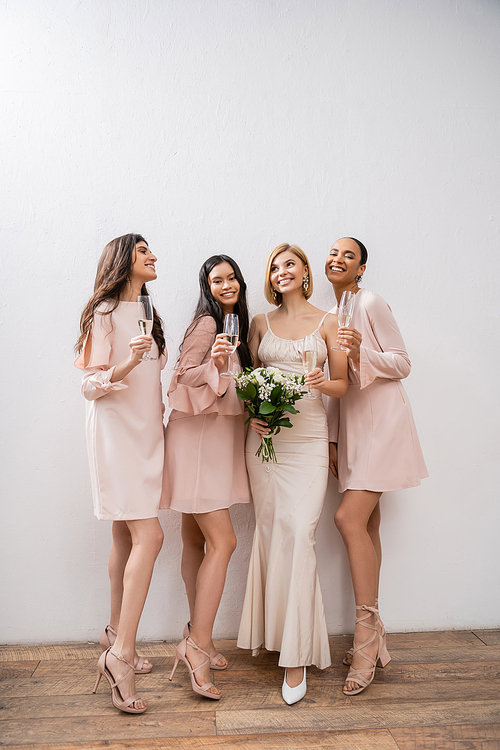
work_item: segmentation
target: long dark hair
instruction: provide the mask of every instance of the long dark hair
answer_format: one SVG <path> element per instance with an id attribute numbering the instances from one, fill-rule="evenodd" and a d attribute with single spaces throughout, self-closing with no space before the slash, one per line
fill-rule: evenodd
<path id="1" fill-rule="evenodd" d="M 121 295 L 125 290 L 129 280 L 135 256 L 134 250 L 137 243 L 142 242 L 147 243 L 142 235 L 130 233 L 117 238 L 107 244 L 99 260 L 97 270 L 93 294 L 83 310 L 80 321 L 80 335 L 74 349 L 78 354 L 82 349 L 91 329 L 95 311 L 102 302 L 109 301 L 113 304 L 102 314 L 109 315 L 117 308 Z M 161 355 L 165 350 L 165 340 L 163 332 L 162 320 L 153 306 L 154 316 L 152 334 Z M 149 295 L 146 285 L 142 284 L 141 295 Z"/>
<path id="2" fill-rule="evenodd" d="M 200 293 L 193 319 L 185 334 L 184 339 L 193 329 L 196 322 L 200 317 L 209 316 L 216 320 L 216 334 L 223 332 L 224 313 L 221 306 L 214 297 L 210 289 L 209 275 L 215 266 L 225 262 L 229 264 L 233 270 L 240 287 L 238 302 L 234 305 L 234 312 L 239 318 L 239 336 L 240 344 L 237 350 L 243 368 L 252 366 L 252 360 L 248 344 L 249 318 L 246 294 L 247 287 L 240 269 L 238 265 L 231 257 L 222 254 L 212 256 L 204 262 L 199 272 L 199 279 Z"/>

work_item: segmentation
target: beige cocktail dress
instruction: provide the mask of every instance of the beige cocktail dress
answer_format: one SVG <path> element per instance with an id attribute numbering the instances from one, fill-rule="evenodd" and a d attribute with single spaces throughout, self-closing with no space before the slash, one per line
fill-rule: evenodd
<path id="1" fill-rule="evenodd" d="M 114 366 L 126 359 L 130 352 L 129 341 L 139 334 L 136 302 L 119 302 L 117 308 L 109 315 L 102 315 L 110 303 L 104 303 L 96 309 L 91 331 L 82 352 L 75 362 L 75 366 L 83 370 L 82 392 L 86 400 L 86 433 L 90 473 L 95 515 L 102 520 L 135 520 L 156 517 L 160 500 L 163 466 L 163 409 L 160 373 L 166 362 L 166 355 L 159 357 L 157 344 L 153 342 L 151 353 L 157 360 L 142 362 L 120 381 L 111 382 Z"/>
<path id="2" fill-rule="evenodd" d="M 410 374 L 411 364 L 401 334 L 390 307 L 381 296 L 361 288 L 356 294 L 354 312 L 350 326 L 361 332 L 360 363 L 349 361 L 348 373 L 349 383 L 348 391 L 342 399 L 327 399 L 327 406 L 330 442 L 338 442 L 338 488 L 341 493 L 347 490 L 367 490 L 376 492 L 395 491 L 416 486 L 428 475 L 408 397 L 401 381 Z M 330 312 L 337 314 L 336 306 Z"/>
<path id="3" fill-rule="evenodd" d="M 169 404 L 172 408 L 165 434 L 165 454 L 163 486 L 160 507 L 191 514 L 204 513 L 227 508 L 233 504 L 250 502 L 250 492 L 244 454 L 245 439 L 244 404 L 237 396 L 233 378 L 222 376 L 211 359 L 211 350 L 216 334 L 216 322 L 211 316 L 202 316 L 189 328 L 184 340 L 178 365 L 168 391 Z M 233 354 L 232 369 L 240 369 L 237 354 Z"/>
<path id="4" fill-rule="evenodd" d="M 237 646 L 256 651 L 262 646 L 269 650 L 280 652 L 279 665 L 283 667 L 309 666 L 313 664 L 322 669 L 331 664 L 326 622 L 315 554 L 315 533 L 325 498 L 329 469 L 327 423 L 321 394 L 316 399 L 300 399 L 296 405 L 300 413 L 291 417 L 293 426 L 272 437 L 279 463 L 264 463 L 254 455 L 259 446 L 259 437 L 253 430 L 249 430 L 246 447 L 246 458 L 255 509 L 256 525 Z M 278 367 L 282 372 L 303 374 L 302 355 L 302 341 L 284 340 L 274 335 L 269 326 L 259 346 L 259 358 L 263 365 Z M 320 333 L 321 323 L 314 333 L 317 342 L 318 366 L 323 367 L 327 357 L 327 347 Z"/>

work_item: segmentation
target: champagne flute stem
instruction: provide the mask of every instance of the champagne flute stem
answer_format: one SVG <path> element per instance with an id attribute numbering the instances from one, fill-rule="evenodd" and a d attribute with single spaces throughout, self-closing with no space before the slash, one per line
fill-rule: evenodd
<path id="1" fill-rule="evenodd" d="M 232 376 L 231 375 L 231 368 L 232 354 L 229 354 L 228 359 L 227 371 L 221 373 L 221 376 L 226 377 Z"/>

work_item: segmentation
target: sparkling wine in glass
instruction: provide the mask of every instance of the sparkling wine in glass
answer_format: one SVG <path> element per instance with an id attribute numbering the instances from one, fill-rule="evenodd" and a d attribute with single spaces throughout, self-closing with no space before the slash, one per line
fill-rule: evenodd
<path id="1" fill-rule="evenodd" d="M 314 336 L 306 336 L 303 341 L 302 357 L 304 372 L 306 375 L 316 368 L 317 362 L 317 353 L 316 340 Z M 307 390 L 303 398 L 315 398 L 309 386 L 307 386 Z"/>
<path id="2" fill-rule="evenodd" d="M 226 314 L 224 320 L 223 333 L 226 339 L 229 343 L 231 347 L 229 351 L 228 368 L 227 372 L 220 373 L 222 377 L 231 377 L 231 357 L 237 347 L 239 336 L 239 320 L 237 314 Z"/>
<path id="3" fill-rule="evenodd" d="M 153 327 L 153 305 L 149 296 L 138 296 L 137 301 L 137 311 L 139 330 L 142 335 L 150 335 Z M 151 361 L 156 359 L 156 357 L 152 357 L 146 352 L 141 359 L 144 361 Z"/>
<path id="4" fill-rule="evenodd" d="M 338 323 L 339 327 L 349 327 L 353 315 L 355 300 L 355 292 L 344 291 L 341 298 L 338 308 Z M 345 352 L 349 350 L 339 344 L 337 346 L 331 347 L 332 349 Z"/>

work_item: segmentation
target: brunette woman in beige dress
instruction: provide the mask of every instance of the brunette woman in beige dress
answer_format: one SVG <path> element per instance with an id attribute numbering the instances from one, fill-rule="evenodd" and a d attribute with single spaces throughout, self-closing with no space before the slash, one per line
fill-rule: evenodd
<path id="1" fill-rule="evenodd" d="M 221 670 L 227 667 L 226 659 L 217 652 L 212 641 L 213 625 L 223 591 L 227 568 L 236 543 L 228 508 L 234 503 L 249 503 L 250 496 L 244 453 L 245 428 L 243 403 L 237 396 L 233 378 L 227 376 L 229 343 L 222 332 L 224 315 L 228 313 L 238 314 L 240 327 L 239 347 L 232 357 L 232 370 L 251 365 L 251 357 L 248 346 L 248 313 L 246 301 L 246 286 L 238 265 L 227 255 L 215 255 L 204 263 L 199 273 L 200 295 L 194 318 L 185 335 L 177 368 L 168 391 L 169 403 L 172 408 L 165 434 L 165 464 L 161 508 L 168 508 L 182 512 L 182 530 L 183 548 L 181 568 L 190 610 L 190 620 L 184 629 L 184 639 L 178 646 L 171 680 L 180 659 L 184 661 L 189 671 L 193 690 L 206 697 L 217 700 L 222 693 L 210 681 L 210 669 Z"/>
<path id="2" fill-rule="evenodd" d="M 347 362 L 345 354 L 333 350 L 337 337 L 337 318 L 309 304 L 313 284 L 309 263 L 304 252 L 295 245 L 282 244 L 273 250 L 267 264 L 265 288 L 266 298 L 278 308 L 268 315 L 258 315 L 253 319 L 250 334 L 250 346 L 256 365 L 273 366 L 286 373 L 304 374 L 302 358 L 304 337 L 314 337 L 318 366 L 305 377 L 316 398 L 303 398 L 296 403 L 299 414 L 291 416 L 292 429 L 283 429 L 273 440 L 278 463 L 263 463 L 256 455 L 261 436 L 269 432 L 265 422 L 252 420 L 247 442 L 246 456 L 256 515 L 256 525 L 237 646 L 257 652 L 260 647 L 280 652 L 279 665 L 285 668 L 282 691 L 284 701 L 290 705 L 302 699 L 306 692 L 306 667 L 313 664 L 322 670 L 330 665 L 329 643 L 315 553 L 315 533 L 324 501 L 328 477 L 328 440 L 326 416 L 321 395 L 341 397 L 347 389 Z M 324 379 L 323 366 L 328 357 L 331 380 Z"/>
<path id="3" fill-rule="evenodd" d="M 400 331 L 389 306 L 380 296 L 358 286 L 367 263 L 367 248 L 358 240 L 346 237 L 335 242 L 326 261 L 326 275 L 332 285 L 338 304 L 344 291 L 350 291 L 356 294 L 353 316 L 349 327 L 339 328 L 339 342 L 346 348 L 349 359 L 349 387 L 342 401 L 330 399 L 328 405 L 330 452 L 330 466 L 339 483 L 339 492 L 345 494 L 334 519 L 345 543 L 349 559 L 357 612 L 353 647 L 346 655 L 344 663 L 352 665 L 344 687 L 344 694 L 355 695 L 365 689 L 374 678 L 376 664 L 383 666 L 390 660 L 385 641 L 385 632 L 378 610 L 378 590 L 381 561 L 380 524 L 380 498 L 383 491 L 395 491 L 419 485 L 421 479 L 428 476 L 408 399 L 401 382 L 409 374 L 411 366 Z M 330 312 L 337 314 L 337 305 Z"/>
<path id="4" fill-rule="evenodd" d="M 161 320 L 155 310 L 152 336 L 138 335 L 137 296 L 148 294 L 146 283 L 156 279 L 155 257 L 141 235 L 129 234 L 111 241 L 105 248 L 98 265 L 94 291 L 81 316 L 81 334 L 75 348 L 80 354 L 74 365 L 83 370 L 82 391 L 86 401 L 87 442 L 95 515 L 100 519 L 112 521 L 113 542 L 109 562 L 109 573 L 111 588 L 111 618 L 100 639 L 103 652 L 98 664 L 98 678 L 94 692 L 102 675 L 107 678 L 112 688 L 113 705 L 128 713 L 143 713 L 148 705 L 135 694 L 135 674 L 151 672 L 152 665 L 135 652 L 136 633 L 149 587 L 155 561 L 162 545 L 163 535 L 158 519 L 163 463 L 163 411 L 160 371 L 167 361 Z M 142 358 L 147 352 L 155 359 L 143 362 Z"/>

